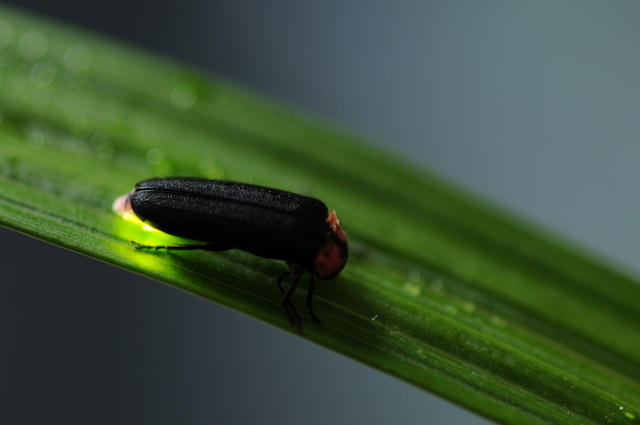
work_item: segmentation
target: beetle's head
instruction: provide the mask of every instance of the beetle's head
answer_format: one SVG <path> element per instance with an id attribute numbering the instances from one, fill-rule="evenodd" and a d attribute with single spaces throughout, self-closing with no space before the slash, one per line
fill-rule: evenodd
<path id="1" fill-rule="evenodd" d="M 348 257 L 348 239 L 346 233 L 341 229 L 340 222 L 335 213 L 335 211 L 331 210 L 327 219 L 327 224 L 328 230 L 325 242 L 316 255 L 314 262 L 315 266 L 315 272 L 318 277 L 324 280 L 329 280 L 337 277 L 346 264 Z"/>

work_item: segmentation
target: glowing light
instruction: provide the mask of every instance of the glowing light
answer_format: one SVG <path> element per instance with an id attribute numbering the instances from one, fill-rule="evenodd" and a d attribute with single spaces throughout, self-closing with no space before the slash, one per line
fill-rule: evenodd
<path id="1" fill-rule="evenodd" d="M 157 229 L 145 223 L 145 224 L 142 225 L 142 229 L 146 231 L 153 232 L 159 232 L 161 231 Z"/>
<path id="2" fill-rule="evenodd" d="M 144 221 L 143 223 L 134 213 L 130 212 L 125 212 L 122 216 L 122 218 L 135 224 L 144 225 Z"/>
<path id="3" fill-rule="evenodd" d="M 133 212 L 125 212 L 122 216 L 123 219 L 130 222 L 141 226 L 142 229 L 149 232 L 160 232 L 159 230 L 146 223 L 142 222 Z"/>

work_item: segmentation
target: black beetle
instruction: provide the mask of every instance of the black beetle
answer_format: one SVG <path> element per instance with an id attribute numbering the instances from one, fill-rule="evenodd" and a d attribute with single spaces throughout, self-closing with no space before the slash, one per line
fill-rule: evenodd
<path id="1" fill-rule="evenodd" d="M 303 274 L 309 271 L 310 281 L 307 293 L 306 306 L 313 321 L 320 324 L 312 309 L 314 275 L 326 281 L 337 277 L 346 264 L 348 256 L 348 240 L 334 211 L 329 211 L 323 202 L 316 199 L 280 190 L 238 182 L 197 178 L 174 177 L 147 180 L 138 183 L 133 191 L 116 199 L 113 205 L 114 211 L 121 215 L 133 213 L 143 222 L 165 233 L 206 243 L 205 245 L 195 244 L 153 246 L 137 244 L 136 249 L 193 250 L 222 251 L 232 249 L 240 249 L 261 257 L 286 261 L 291 271 L 282 273 L 276 281 L 282 297 L 280 305 L 292 324 L 300 326 L 299 317 L 290 299 Z M 294 280 L 285 292 L 282 284 L 282 279 L 293 274 Z"/>

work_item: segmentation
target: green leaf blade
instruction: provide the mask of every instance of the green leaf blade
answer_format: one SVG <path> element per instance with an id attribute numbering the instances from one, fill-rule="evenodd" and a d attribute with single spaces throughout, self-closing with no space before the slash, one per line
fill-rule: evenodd
<path id="1" fill-rule="evenodd" d="M 78 252 L 154 278 L 293 332 L 278 307 L 279 295 L 273 281 L 284 265 L 239 252 L 143 252 L 132 250 L 129 240 L 158 244 L 176 240 L 166 235 L 145 232 L 110 212 L 111 201 L 131 189 L 136 182 L 153 176 L 182 175 L 232 179 L 281 188 L 318 197 L 338 211 L 352 243 L 350 263 L 338 279 L 318 285 L 314 306 L 326 325 L 315 329 L 303 312 L 306 338 L 445 397 L 502 423 L 598 423 L 629 424 L 640 423 L 640 318 L 635 305 L 640 296 L 637 278 L 630 277 L 432 176 L 373 149 L 357 137 L 287 109 L 227 82 L 203 77 L 193 71 L 74 30 L 70 30 L 3 8 L 0 36 L 0 109 L 0 224 Z M 297 292 L 294 303 L 303 311 L 303 295 Z"/>

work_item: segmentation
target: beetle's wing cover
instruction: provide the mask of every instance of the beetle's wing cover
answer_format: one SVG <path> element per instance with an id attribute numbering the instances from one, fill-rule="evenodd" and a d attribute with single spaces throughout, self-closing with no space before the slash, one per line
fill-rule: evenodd
<path id="1" fill-rule="evenodd" d="M 326 237 L 327 227 L 326 222 L 328 211 L 324 203 L 316 199 L 275 189 L 235 182 L 190 178 L 169 178 L 149 180 L 139 183 L 130 198 L 131 205 L 137 216 L 160 230 L 173 235 L 213 243 L 217 246 L 241 249 L 265 257 L 297 262 L 305 265 L 317 252 L 319 243 Z"/>

